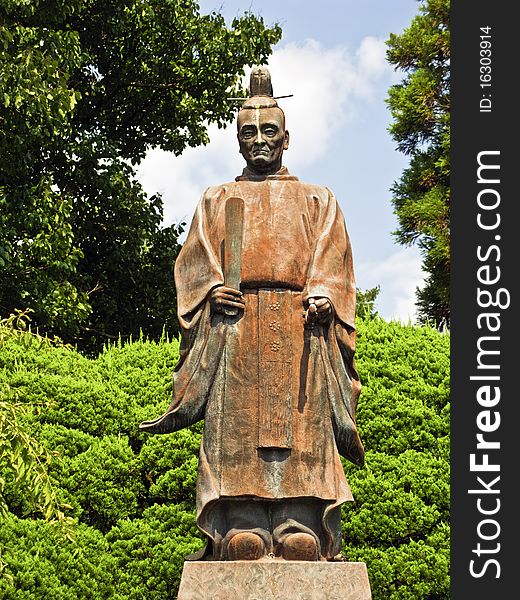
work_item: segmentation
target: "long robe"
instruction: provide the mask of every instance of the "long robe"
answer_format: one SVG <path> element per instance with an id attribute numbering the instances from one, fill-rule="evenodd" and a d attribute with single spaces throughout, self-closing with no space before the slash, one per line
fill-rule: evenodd
<path id="1" fill-rule="evenodd" d="M 164 416 L 142 424 L 141 429 L 153 433 L 169 433 L 205 419 L 197 485 L 197 524 L 213 542 L 221 528 L 218 499 L 244 498 L 278 502 L 287 499 L 319 499 L 323 505 L 322 555 L 329 559 L 340 550 L 339 505 L 353 499 L 337 452 L 361 466 L 364 452 L 355 423 L 355 409 L 361 386 L 354 364 L 355 338 L 355 288 L 351 248 L 342 213 L 332 192 L 321 186 L 302 183 L 284 168 L 275 175 L 256 178 L 245 172 L 234 182 L 206 189 L 198 206 L 188 236 L 175 264 L 179 320 L 182 330 L 181 357 L 174 374 L 174 397 Z M 236 196 L 244 201 L 244 228 L 241 265 L 241 289 L 246 308 L 236 318 L 212 313 L 208 297 L 212 289 L 224 283 L 223 260 L 226 200 Z M 327 325 L 306 326 L 303 314 L 306 299 L 326 296 L 332 303 L 335 315 Z"/>

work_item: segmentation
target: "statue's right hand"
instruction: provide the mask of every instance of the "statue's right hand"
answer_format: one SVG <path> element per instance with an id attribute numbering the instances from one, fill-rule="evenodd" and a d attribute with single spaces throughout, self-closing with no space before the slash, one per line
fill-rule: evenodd
<path id="1" fill-rule="evenodd" d="M 210 292 L 209 300 L 213 311 L 220 313 L 226 313 L 228 308 L 235 309 L 244 310 L 245 304 L 242 298 L 243 294 L 238 290 L 223 285 L 215 288 Z"/>

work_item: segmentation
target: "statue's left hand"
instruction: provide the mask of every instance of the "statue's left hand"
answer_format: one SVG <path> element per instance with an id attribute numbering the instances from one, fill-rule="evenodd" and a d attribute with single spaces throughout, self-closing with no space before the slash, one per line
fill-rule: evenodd
<path id="1" fill-rule="evenodd" d="M 325 297 L 313 298 L 315 297 L 310 297 L 307 302 L 308 307 L 305 316 L 307 323 L 313 324 L 313 322 L 323 323 L 327 322 L 332 318 L 333 312 L 333 306 L 329 299 Z"/>

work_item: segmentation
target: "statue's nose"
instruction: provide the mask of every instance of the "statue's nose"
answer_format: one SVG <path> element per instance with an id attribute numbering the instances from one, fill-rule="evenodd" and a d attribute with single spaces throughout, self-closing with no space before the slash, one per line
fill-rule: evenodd
<path id="1" fill-rule="evenodd" d="M 256 143 L 258 144 L 262 144 L 263 142 L 262 134 L 260 129 L 258 129 L 257 132 Z"/>

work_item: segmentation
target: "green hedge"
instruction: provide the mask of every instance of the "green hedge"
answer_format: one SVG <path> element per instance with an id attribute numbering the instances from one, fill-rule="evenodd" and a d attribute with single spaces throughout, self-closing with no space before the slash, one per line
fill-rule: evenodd
<path id="1" fill-rule="evenodd" d="M 162 412 L 169 402 L 172 389 L 172 372 L 178 357 L 178 343 L 140 341 L 109 347 L 96 359 L 87 359 L 74 351 L 48 345 L 29 345 L 7 339 L 0 346 L 0 384 L 7 382 L 19 401 L 47 406 L 25 418 L 26 428 L 50 451 L 58 453 L 50 470 L 61 500 L 71 506 L 66 512 L 78 522 L 71 530 L 47 523 L 28 512 L 29 501 L 14 488 L 10 489 L 8 474 L 0 472 L 6 480 L 5 497 L 11 512 L 0 528 L 0 598 L 21 600 L 145 599 L 175 599 L 184 557 L 202 547 L 203 540 L 194 523 L 195 484 L 201 424 L 169 436 L 148 436 L 137 431 L 138 423 Z M 349 559 L 367 562 L 374 600 L 449 599 L 449 336 L 427 327 L 406 326 L 377 319 L 358 322 L 358 367 L 364 385 L 358 408 L 358 422 L 367 452 L 365 469 L 343 463 L 356 501 L 344 507 L 344 552 Z"/>

